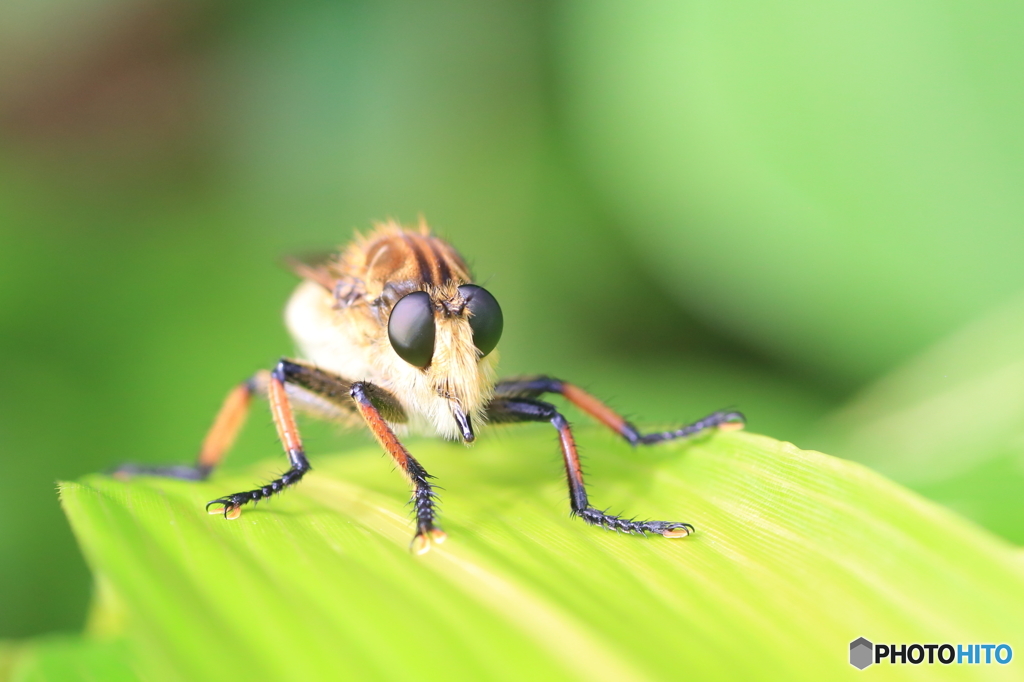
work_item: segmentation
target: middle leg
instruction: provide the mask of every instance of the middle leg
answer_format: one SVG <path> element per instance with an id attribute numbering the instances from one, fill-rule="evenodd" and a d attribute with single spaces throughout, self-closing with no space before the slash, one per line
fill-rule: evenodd
<path id="1" fill-rule="evenodd" d="M 307 460 L 285 387 L 287 369 L 288 361 L 282 360 L 271 373 L 267 386 L 267 396 L 273 420 L 291 467 L 278 478 L 258 488 L 233 494 L 211 501 L 206 505 L 207 511 L 213 514 L 222 513 L 226 519 L 237 519 L 241 514 L 241 507 L 250 502 L 254 503 L 283 491 L 287 487 L 297 483 L 311 468 Z"/>
<path id="2" fill-rule="evenodd" d="M 495 398 L 488 406 L 488 418 L 493 423 L 508 423 L 538 421 L 548 421 L 558 430 L 570 494 L 571 514 L 583 519 L 586 523 L 621 532 L 646 534 L 656 533 L 668 538 L 684 537 L 694 532 L 693 525 L 686 523 L 649 520 L 639 521 L 608 514 L 591 506 L 584 483 L 579 456 L 570 427 L 566 419 L 551 404 L 531 399 Z"/>
<path id="3" fill-rule="evenodd" d="M 297 406 L 316 416 L 337 417 L 356 411 L 364 420 L 376 438 L 399 466 L 414 487 L 413 500 L 418 528 L 411 547 L 419 555 L 429 550 L 432 544 L 440 544 L 447 537 L 436 524 L 436 495 L 430 482 L 431 477 L 402 445 L 387 422 L 404 422 L 407 416 L 398 401 L 387 391 L 369 382 L 351 382 L 324 370 L 283 358 L 270 374 L 267 392 L 273 419 L 292 466 L 283 476 L 259 488 L 223 497 L 208 503 L 207 508 L 218 506 L 210 513 L 223 513 L 229 519 L 239 518 L 242 505 L 269 497 L 298 482 L 310 469 L 294 419 L 286 384 L 302 390 L 291 398 L 299 401 Z"/>
<path id="4" fill-rule="evenodd" d="M 596 397 L 573 384 L 547 376 L 505 380 L 495 386 L 495 398 L 514 398 L 535 399 L 547 393 L 560 394 L 577 407 L 617 433 L 632 445 L 647 445 L 694 435 L 714 427 L 724 430 L 738 429 L 743 427 L 745 419 L 742 413 L 735 411 L 716 411 L 692 423 L 673 430 L 642 434 L 635 426 Z"/>

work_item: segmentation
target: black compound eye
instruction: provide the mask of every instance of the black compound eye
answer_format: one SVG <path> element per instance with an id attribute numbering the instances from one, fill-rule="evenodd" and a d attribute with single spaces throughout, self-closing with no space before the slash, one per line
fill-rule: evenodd
<path id="1" fill-rule="evenodd" d="M 418 290 L 403 297 L 393 307 L 388 324 L 389 340 L 396 353 L 408 363 L 420 368 L 426 368 L 430 363 L 433 355 L 436 335 L 432 301 L 428 294 Z"/>
<path id="2" fill-rule="evenodd" d="M 503 314 L 497 301 L 487 290 L 475 285 L 463 285 L 458 288 L 460 293 L 467 302 L 467 306 L 472 313 L 469 318 L 469 323 L 473 331 L 474 343 L 484 357 L 494 350 L 500 339 L 503 328 Z"/>

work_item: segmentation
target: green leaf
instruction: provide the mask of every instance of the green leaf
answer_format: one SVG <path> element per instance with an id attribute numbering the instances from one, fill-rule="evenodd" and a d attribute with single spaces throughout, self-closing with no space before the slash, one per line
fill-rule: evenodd
<path id="1" fill-rule="evenodd" d="M 117 622 L 121 613 L 136 663 L 148 679 L 494 679 L 647 680 L 670 679 L 857 679 L 847 660 L 849 642 L 861 635 L 875 642 L 1024 642 L 1024 577 L 1017 549 L 861 466 L 747 433 L 719 433 L 697 441 L 631 450 L 601 431 L 579 430 L 595 503 L 646 517 L 690 521 L 698 533 L 680 540 L 621 536 L 570 520 L 553 436 L 538 427 L 482 441 L 472 448 L 434 441 L 410 441 L 412 449 L 442 486 L 443 518 L 449 541 L 422 557 L 407 551 L 412 532 L 405 484 L 376 449 L 314 459 L 315 470 L 296 489 L 231 521 L 203 513 L 204 502 L 263 480 L 282 468 L 279 462 L 201 484 L 155 479 L 120 482 L 100 475 L 61 485 L 62 500 L 88 561 L 109 588 L 94 622 Z M 942 673 L 967 679 L 986 672 L 976 666 L 951 666 Z M 906 677 L 905 667 L 880 665 L 871 674 L 883 678 Z"/>
<path id="2" fill-rule="evenodd" d="M 130 682 L 139 679 L 128 663 L 128 650 L 124 641 L 64 636 L 51 636 L 22 643 L 0 643 L 0 682 Z"/>

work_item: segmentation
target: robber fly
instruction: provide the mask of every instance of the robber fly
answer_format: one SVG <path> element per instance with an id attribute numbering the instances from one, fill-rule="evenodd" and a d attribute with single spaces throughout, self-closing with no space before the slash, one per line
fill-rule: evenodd
<path id="1" fill-rule="evenodd" d="M 489 423 L 548 422 L 558 431 L 570 495 L 571 513 L 589 524 L 623 532 L 681 538 L 695 531 L 690 523 L 625 519 L 592 507 L 585 486 L 578 453 L 567 419 L 551 404 L 539 399 L 545 394 L 559 394 L 634 445 L 646 445 L 688 436 L 712 428 L 741 428 L 744 416 L 737 412 L 718 411 L 676 430 L 644 434 L 596 398 L 573 384 L 545 376 L 496 381 L 497 347 L 503 328 L 503 313 L 493 294 L 475 283 L 464 260 L 452 246 L 431 233 L 422 221 L 418 229 L 406 229 L 391 221 L 356 239 L 334 259 L 318 264 L 294 261 L 291 268 L 303 279 L 286 306 L 286 323 L 304 358 L 280 360 L 272 370 L 259 372 L 230 392 L 203 443 L 194 466 L 151 467 L 125 464 L 119 474 L 152 474 L 194 480 L 206 479 L 232 446 L 254 396 L 265 397 L 291 467 L 277 479 L 254 489 L 228 495 L 209 502 L 207 511 L 237 520 L 244 505 L 266 499 L 299 482 L 310 468 L 293 414 L 297 412 L 353 424 L 364 423 L 410 482 L 416 527 L 411 549 L 420 554 L 447 537 L 436 523 L 436 491 L 426 470 L 405 447 L 396 433 L 410 431 L 473 443 L 478 426 Z"/>

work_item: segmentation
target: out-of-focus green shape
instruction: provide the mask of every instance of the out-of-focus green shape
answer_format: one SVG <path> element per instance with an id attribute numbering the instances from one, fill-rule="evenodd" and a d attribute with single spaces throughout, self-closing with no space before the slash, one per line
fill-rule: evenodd
<path id="1" fill-rule="evenodd" d="M 23 656 L 25 648 L 23 644 L 15 641 L 6 641 L 0 640 L 0 681 L 4 682 L 8 682 L 11 678 L 12 671 Z"/>
<path id="2" fill-rule="evenodd" d="M 1024 195 L 1019 191 L 1024 175 L 1023 99 L 1016 84 L 1024 63 L 1024 4 L 996 0 L 977 3 L 891 2 L 825 3 L 808 1 L 747 3 L 585 0 L 565 3 L 559 31 L 560 87 L 568 127 L 593 181 L 659 275 L 692 312 L 824 381 L 850 387 L 871 378 L 973 318 L 988 304 L 1024 288 Z"/>
<path id="3" fill-rule="evenodd" d="M 204 514 L 203 503 L 224 493 L 248 487 L 280 468 L 269 462 L 244 476 L 220 477 L 203 484 L 147 479 L 125 483 L 97 475 L 61 485 L 62 501 L 91 566 L 127 610 L 124 629 L 145 679 L 508 679 L 650 680 L 671 679 L 860 679 L 848 662 L 849 642 L 861 635 L 880 642 L 1018 642 L 1024 635 L 1024 577 L 1011 546 L 859 465 L 751 434 L 717 434 L 691 442 L 631 450 L 602 431 L 579 430 L 595 504 L 644 516 L 691 521 L 699 532 L 682 540 L 628 537 L 592 529 L 569 517 L 552 435 L 538 428 L 479 442 L 473 449 L 432 441 L 410 441 L 413 450 L 443 486 L 443 521 L 450 540 L 423 557 L 410 555 L 406 487 L 376 449 L 316 459 L 314 472 L 291 492 L 230 522 Z M 958 680 L 991 676 L 989 667 L 953 666 L 941 672 Z M 884 679 L 906 679 L 906 666 L 880 666 L 871 673 Z"/>
<path id="4" fill-rule="evenodd" d="M 924 495 L 949 506 L 1018 544 L 1024 544 L 1024 341 L 1024 297 L 1018 297 L 962 329 L 864 391 L 842 409 L 826 419 L 820 434 L 811 441 L 829 447 L 829 451 L 864 463 Z"/>
<path id="5" fill-rule="evenodd" d="M 47 637 L 21 643 L 0 643 L 0 682 L 134 682 L 140 678 L 129 665 L 130 655 L 126 643 L 118 640 L 106 640 L 78 637 L 61 636 L 57 637 Z"/>

